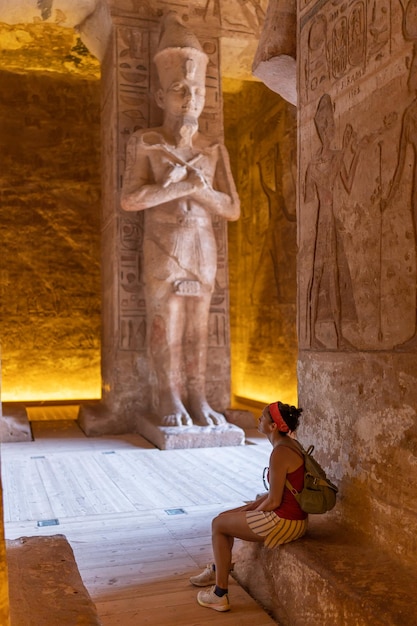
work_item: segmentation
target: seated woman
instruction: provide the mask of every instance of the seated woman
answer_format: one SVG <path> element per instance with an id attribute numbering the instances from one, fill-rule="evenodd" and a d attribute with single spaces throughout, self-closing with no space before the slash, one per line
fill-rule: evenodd
<path id="1" fill-rule="evenodd" d="M 304 458 L 296 442 L 290 435 L 297 429 L 302 409 L 279 402 L 275 402 L 265 407 L 258 421 L 258 430 L 267 436 L 273 447 L 269 462 L 268 475 L 269 491 L 247 505 L 221 513 L 212 521 L 212 540 L 214 563 L 208 565 L 202 573 L 189 579 L 192 584 L 201 587 L 213 585 L 209 590 L 203 590 L 198 593 L 197 600 L 200 605 L 219 611 L 226 611 L 230 609 L 228 594 L 228 578 L 231 567 L 232 549 L 235 538 L 250 541 L 263 543 L 269 548 L 298 539 L 304 535 L 307 529 L 307 514 L 302 511 L 293 495 L 286 485 L 287 480 L 296 491 L 301 491 L 304 483 Z"/>

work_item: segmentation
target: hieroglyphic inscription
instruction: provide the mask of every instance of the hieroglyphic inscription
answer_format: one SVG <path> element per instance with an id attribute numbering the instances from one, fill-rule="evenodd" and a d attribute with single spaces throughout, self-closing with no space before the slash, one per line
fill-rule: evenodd
<path id="1" fill-rule="evenodd" d="M 373 0 L 369 2 L 357 0 L 355 2 L 331 3 L 331 11 L 320 10 L 325 3 L 319 2 L 306 13 L 301 21 L 303 29 L 302 41 L 307 53 L 305 57 L 303 77 L 304 87 L 301 94 L 307 101 L 315 98 L 337 83 L 340 90 L 348 88 L 364 75 L 366 70 L 383 60 L 390 50 L 391 30 L 391 0 Z"/>
<path id="2" fill-rule="evenodd" d="M 330 77 L 330 47 L 328 41 L 328 31 L 327 20 L 324 15 L 318 15 L 313 21 L 310 27 L 308 37 L 308 56 L 305 65 L 305 81 L 307 94 L 315 92 L 321 84 L 328 84 Z"/>
<path id="3" fill-rule="evenodd" d="M 120 348 L 130 350 L 145 350 L 146 326 L 146 317 L 145 300 L 143 294 L 140 247 L 143 236 L 142 222 L 136 215 L 129 218 L 121 218 L 120 286 L 120 302 L 121 324 Z"/>
<path id="4" fill-rule="evenodd" d="M 123 180 L 126 146 L 130 135 L 138 129 L 147 127 L 149 123 L 151 83 L 150 32 L 135 26 L 121 25 L 116 30 L 117 62 L 117 83 L 119 108 L 118 117 L 118 184 L 120 190 Z M 119 223 L 120 250 L 119 261 L 119 312 L 120 326 L 119 347 L 123 350 L 145 350 L 146 322 L 146 311 L 141 270 L 142 261 L 141 244 L 143 228 L 143 215 L 137 214 L 129 217 L 120 216 Z"/>
<path id="5" fill-rule="evenodd" d="M 146 128 L 149 122 L 151 76 L 150 69 L 150 34 L 140 29 L 121 25 L 117 30 L 118 91 L 119 111 L 119 166 L 119 184 L 121 188 L 122 174 L 124 167 L 124 158 L 127 142 L 131 133 L 140 128 Z"/>
<path id="6" fill-rule="evenodd" d="M 217 347 L 228 345 L 228 326 L 227 322 L 228 308 L 228 279 L 227 256 L 227 227 L 224 221 L 215 220 L 213 225 L 217 244 L 217 270 L 215 286 L 211 302 L 209 326 L 209 346 Z M 218 136 L 222 134 L 222 126 L 219 126 L 219 120 L 218 111 L 221 100 L 219 62 L 219 46 L 216 40 L 200 37 L 203 49 L 209 58 L 206 76 L 206 104 L 199 121 L 201 130 L 207 135 Z"/>
<path id="7" fill-rule="evenodd" d="M 198 16 L 206 23 L 216 22 L 229 31 L 240 32 L 244 32 L 259 35 L 265 19 L 266 11 L 268 4 L 268 0 L 234 0 L 227 2 L 221 2 L 221 0 L 200 0 L 200 2 L 194 2 L 190 8 Z"/>
<path id="8" fill-rule="evenodd" d="M 226 2 L 221 0 L 108 0 L 111 6 L 112 13 L 141 19 L 145 18 L 158 19 L 170 10 L 174 11 L 181 16 L 187 16 L 187 23 L 193 22 L 197 27 L 202 24 L 216 29 L 220 27 L 224 33 L 243 33 L 247 35 L 254 35 L 258 37 L 264 22 L 269 0 L 230 0 Z"/>

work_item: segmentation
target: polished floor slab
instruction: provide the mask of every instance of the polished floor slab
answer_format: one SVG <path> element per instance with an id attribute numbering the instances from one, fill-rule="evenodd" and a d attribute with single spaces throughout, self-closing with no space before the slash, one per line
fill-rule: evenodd
<path id="1" fill-rule="evenodd" d="M 275 623 L 249 595 L 232 579 L 230 590 L 232 610 L 222 614 L 200 607 L 196 601 L 196 590 L 188 581 L 189 576 L 198 571 L 211 559 L 210 525 L 212 517 L 222 510 L 240 505 L 263 490 L 262 472 L 270 453 L 269 443 L 254 431 L 247 434 L 247 446 L 160 451 L 138 435 L 86 438 L 74 420 L 32 421 L 33 442 L 2 444 L 1 449 L 5 528 L 7 538 L 64 534 L 71 544 L 82 579 L 95 604 L 104 626 L 165 625 L 202 626 L 213 623 L 237 626 L 249 624 L 260 626 Z"/>

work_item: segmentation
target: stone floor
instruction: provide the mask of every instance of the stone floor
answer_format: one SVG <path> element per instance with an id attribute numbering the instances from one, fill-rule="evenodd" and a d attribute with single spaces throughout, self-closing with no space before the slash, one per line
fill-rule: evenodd
<path id="1" fill-rule="evenodd" d="M 214 623 L 235 626 L 271 624 L 275 623 L 251 597 L 232 579 L 230 588 L 231 612 L 222 614 L 200 607 L 196 601 L 196 589 L 189 584 L 188 577 L 198 571 L 211 559 L 210 526 L 212 517 L 221 510 L 239 505 L 262 491 L 262 469 L 267 463 L 270 450 L 269 443 L 255 431 L 248 433 L 246 446 L 159 451 L 138 435 L 95 438 L 86 438 L 74 420 L 32 421 L 33 442 L 1 444 L 6 539 L 62 534 L 67 538 L 73 551 L 82 580 L 96 606 L 101 623 L 105 626 L 125 626 L 204 625 Z M 47 590 L 33 588 L 33 598 L 45 598 Z"/>

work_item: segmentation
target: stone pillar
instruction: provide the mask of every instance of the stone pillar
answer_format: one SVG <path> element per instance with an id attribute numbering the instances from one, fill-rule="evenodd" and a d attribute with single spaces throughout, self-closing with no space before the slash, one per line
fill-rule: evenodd
<path id="1" fill-rule="evenodd" d="M 156 84 L 156 70 L 152 61 L 157 48 L 161 14 L 177 6 L 171 2 L 157 2 L 157 9 L 142 8 L 134 12 L 117 6 L 124 4 L 115 2 L 111 8 L 113 28 L 106 54 L 102 64 L 102 145 L 103 152 L 102 225 L 102 402 L 98 405 L 82 405 L 78 422 L 88 435 L 129 432 L 143 432 L 145 422 L 151 411 L 148 358 L 146 352 L 147 325 L 142 266 L 143 213 L 127 213 L 121 210 L 120 199 L 124 171 L 126 148 L 129 137 L 137 129 L 157 126 L 161 121 L 161 112 L 152 98 Z M 209 349 L 206 385 L 207 397 L 211 405 L 222 413 L 228 408 L 230 400 L 230 352 L 226 222 L 217 219 L 214 223 L 218 254 L 216 285 L 211 304 L 209 327 Z M 209 58 L 206 88 L 206 106 L 200 118 L 200 127 L 206 135 L 221 137 L 223 132 L 222 105 L 219 65 L 219 40 L 201 29 L 201 22 L 196 15 L 189 15 L 188 27 L 193 29 Z M 177 428 L 161 436 L 160 430 L 150 433 L 146 426 L 144 434 L 160 447 L 179 447 L 213 445 L 235 445 L 243 442 L 243 431 L 227 424 L 227 431 L 235 431 L 235 440 L 225 439 L 220 427 L 212 442 L 208 442 L 203 428 L 193 427 L 196 432 L 187 434 L 192 438 L 187 444 Z"/>
<path id="2" fill-rule="evenodd" d="M 270 88 L 292 104 L 297 105 L 296 68 L 296 0 L 276 0 L 268 4 L 266 16 L 252 68 L 254 75 L 259 78 Z"/>
<path id="3" fill-rule="evenodd" d="M 299 404 L 305 409 L 300 437 L 305 444 L 314 443 L 320 459 L 340 486 L 340 502 L 334 514 L 378 539 L 391 553 L 415 560 L 417 553 L 417 504 L 411 490 L 417 481 L 416 408 L 417 404 L 416 273 L 417 163 L 416 157 L 417 83 L 417 1 L 402 2 L 353 0 L 342 4 L 324 0 L 298 0 L 298 118 L 299 174 L 298 197 L 299 241 L 298 296 L 299 318 Z"/>

